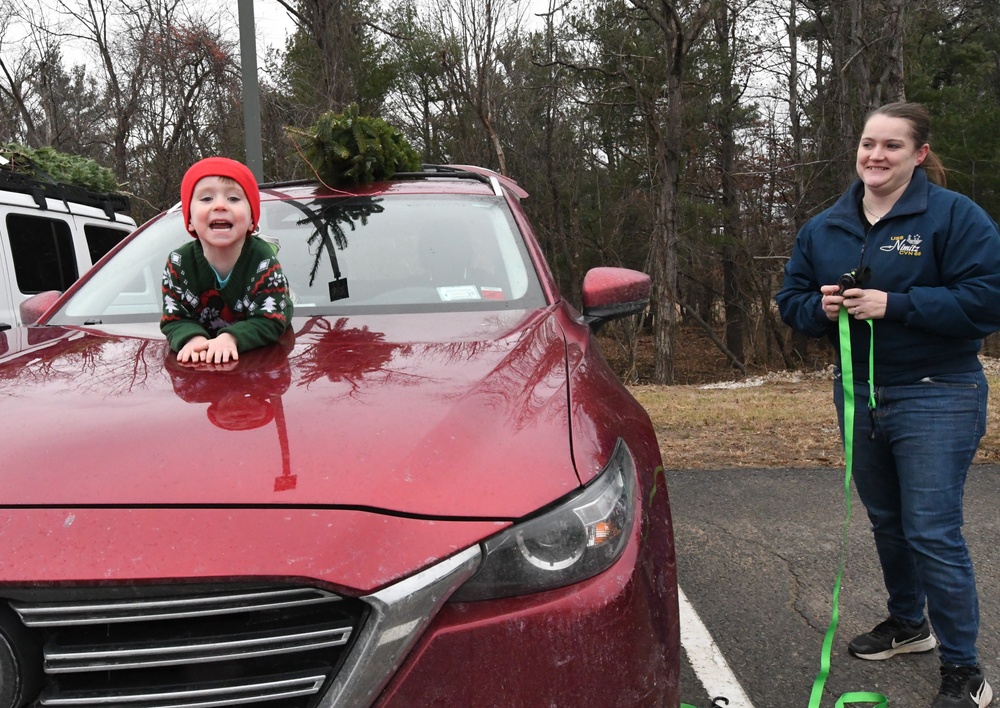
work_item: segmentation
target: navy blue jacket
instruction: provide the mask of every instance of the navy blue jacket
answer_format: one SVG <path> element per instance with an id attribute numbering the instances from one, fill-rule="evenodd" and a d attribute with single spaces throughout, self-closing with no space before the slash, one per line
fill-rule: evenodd
<path id="1" fill-rule="evenodd" d="M 871 274 L 863 286 L 888 292 L 885 318 L 874 320 L 874 385 L 909 384 L 928 376 L 981 370 L 978 354 L 982 337 L 1000 328 L 1000 231 L 988 214 L 967 197 L 930 183 L 923 168 L 917 168 L 909 185 L 889 213 L 866 232 L 859 211 L 864 186 L 859 180 L 831 207 L 809 220 L 798 234 L 790 260 L 786 264 L 783 286 L 775 297 L 783 321 L 794 329 L 815 337 L 828 336 L 839 354 L 838 326 L 822 312 L 820 286 L 836 284 L 843 273 L 867 267 Z M 869 325 L 851 318 L 852 357 L 856 379 L 868 378 Z"/>

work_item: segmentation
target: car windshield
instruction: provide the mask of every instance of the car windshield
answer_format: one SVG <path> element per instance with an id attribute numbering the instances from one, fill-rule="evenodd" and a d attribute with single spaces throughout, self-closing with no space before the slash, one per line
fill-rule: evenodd
<path id="1" fill-rule="evenodd" d="M 296 315 L 464 310 L 528 309 L 545 305 L 542 290 L 523 241 L 504 200 L 494 197 L 462 195 L 387 195 L 376 197 L 324 197 L 301 201 L 262 201 L 260 236 L 274 245 L 292 291 Z M 161 277 L 168 253 L 191 238 L 182 226 L 180 212 L 169 213 L 146 228 L 88 279 L 48 322 L 52 324 L 84 324 L 157 321 L 161 311 Z"/>

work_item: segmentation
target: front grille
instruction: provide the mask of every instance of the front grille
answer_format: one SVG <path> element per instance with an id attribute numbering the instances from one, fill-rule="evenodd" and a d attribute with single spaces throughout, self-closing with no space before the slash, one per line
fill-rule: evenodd
<path id="1" fill-rule="evenodd" d="M 189 708 L 252 705 L 262 708 L 311 708 L 330 684 L 358 634 L 367 613 L 367 603 L 314 588 L 278 586 L 179 586 L 90 589 L 38 588 L 20 591 L 3 590 L 8 604 L 41 648 L 36 679 L 44 686 L 35 705 L 66 707 L 121 706 L 129 708 Z"/>

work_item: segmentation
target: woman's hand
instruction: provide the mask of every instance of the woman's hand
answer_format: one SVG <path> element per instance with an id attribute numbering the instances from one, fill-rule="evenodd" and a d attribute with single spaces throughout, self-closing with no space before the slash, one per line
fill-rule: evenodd
<path id="1" fill-rule="evenodd" d="M 841 307 L 846 308 L 850 316 L 860 320 L 883 318 L 886 310 L 887 292 L 873 289 L 851 288 L 846 290 L 841 294 L 839 286 L 835 285 L 821 286 L 822 298 L 822 309 L 830 321 L 837 321 Z"/>
<path id="2" fill-rule="evenodd" d="M 827 318 L 833 321 L 837 321 L 839 316 L 839 312 L 844 301 L 844 297 L 840 294 L 840 287 L 837 285 L 826 285 L 821 287 L 822 296 L 822 308 Z"/>
<path id="3" fill-rule="evenodd" d="M 887 300 L 887 292 L 871 289 L 853 288 L 844 291 L 842 303 L 850 315 L 859 320 L 874 319 L 881 319 L 885 315 Z"/>

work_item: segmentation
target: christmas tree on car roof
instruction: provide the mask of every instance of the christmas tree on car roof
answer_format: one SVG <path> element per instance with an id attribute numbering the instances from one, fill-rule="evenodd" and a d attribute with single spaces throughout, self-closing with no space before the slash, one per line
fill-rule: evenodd
<path id="1" fill-rule="evenodd" d="M 129 199 L 122 191 L 113 171 L 86 157 L 65 153 L 48 146 L 35 149 L 16 143 L 2 143 L 0 147 L 0 190 L 31 194 L 41 208 L 45 208 L 45 198 L 89 205 L 104 209 L 110 216 L 112 212 L 127 213 L 131 210 Z"/>
<path id="2" fill-rule="evenodd" d="M 363 184 L 388 179 L 398 172 L 414 171 L 420 169 L 420 156 L 398 129 L 379 118 L 360 115 L 358 104 L 351 103 L 343 113 L 326 112 L 308 129 L 287 128 L 287 133 L 319 180 L 328 185 L 342 184 Z"/>

